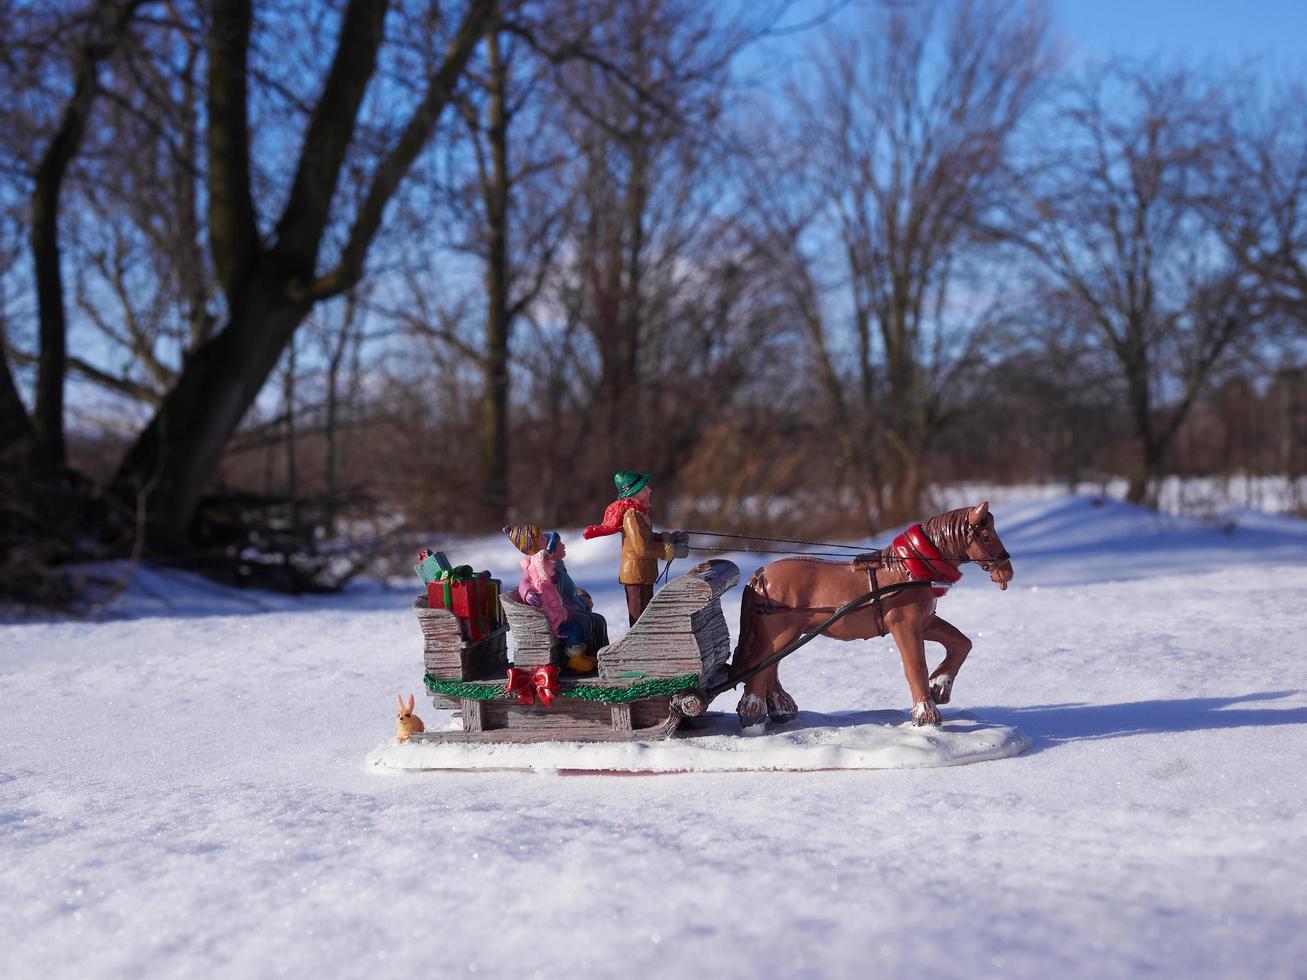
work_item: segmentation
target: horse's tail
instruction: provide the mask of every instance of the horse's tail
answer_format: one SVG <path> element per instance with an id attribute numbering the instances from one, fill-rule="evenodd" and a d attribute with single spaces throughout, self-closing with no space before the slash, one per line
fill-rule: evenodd
<path id="1" fill-rule="evenodd" d="M 751 579 L 743 591 L 741 604 L 739 636 L 731 663 L 732 668 L 747 667 L 753 663 L 758 653 L 759 632 L 757 622 L 760 607 L 763 601 L 760 588 L 765 588 L 764 570 L 760 569 Z"/>

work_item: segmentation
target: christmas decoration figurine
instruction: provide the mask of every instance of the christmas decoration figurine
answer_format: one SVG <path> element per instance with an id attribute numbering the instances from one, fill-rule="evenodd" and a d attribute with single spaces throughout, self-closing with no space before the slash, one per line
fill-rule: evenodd
<path id="1" fill-rule="evenodd" d="M 410 694 L 406 705 L 402 696 L 397 694 L 398 705 L 396 741 L 401 742 L 407 741 L 412 734 L 425 732 L 424 722 L 414 714 L 415 700 L 414 695 Z"/>
<path id="2" fill-rule="evenodd" d="M 684 532 L 657 533 L 652 530 L 650 514 L 651 475 L 622 470 L 613 476 L 618 498 L 606 508 L 602 523 L 587 527 L 582 535 L 587 539 L 620 532 L 622 536 L 621 562 L 618 581 L 625 587 L 630 624 L 634 625 L 653 597 L 653 588 L 659 574 L 658 562 L 686 556 L 689 552 Z"/>
<path id="3" fill-rule="evenodd" d="M 597 662 L 594 653 L 608 644 L 606 622 L 602 616 L 593 612 L 591 600 L 585 592 L 577 588 L 565 566 L 566 547 L 559 534 L 553 531 L 542 534 L 536 525 L 504 527 L 503 532 L 525 557 L 520 562 L 522 577 L 518 592 L 524 602 L 539 608 L 547 615 L 552 633 L 564 641 L 567 667 L 578 673 L 588 673 L 596 670 Z"/>

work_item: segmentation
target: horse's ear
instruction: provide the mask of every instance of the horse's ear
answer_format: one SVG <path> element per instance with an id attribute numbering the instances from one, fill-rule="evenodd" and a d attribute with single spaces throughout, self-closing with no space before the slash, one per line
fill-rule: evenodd
<path id="1" fill-rule="evenodd" d="M 988 501 L 984 501 L 971 510 L 968 519 L 969 523 L 974 526 L 979 526 L 984 522 L 988 513 Z"/>

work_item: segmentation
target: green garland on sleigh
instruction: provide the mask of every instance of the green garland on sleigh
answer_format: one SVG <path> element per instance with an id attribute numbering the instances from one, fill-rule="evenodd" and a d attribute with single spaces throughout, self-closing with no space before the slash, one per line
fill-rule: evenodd
<path id="1" fill-rule="evenodd" d="M 622 686 L 607 686 L 561 682 L 558 697 L 597 702 L 626 703 L 651 697 L 666 696 L 694 688 L 698 684 L 699 674 L 693 673 L 670 678 L 649 679 Z M 518 695 L 507 693 L 507 682 L 467 682 L 458 680 L 435 678 L 428 674 L 424 676 L 424 683 L 430 692 L 456 698 L 483 701 L 514 698 Z"/>

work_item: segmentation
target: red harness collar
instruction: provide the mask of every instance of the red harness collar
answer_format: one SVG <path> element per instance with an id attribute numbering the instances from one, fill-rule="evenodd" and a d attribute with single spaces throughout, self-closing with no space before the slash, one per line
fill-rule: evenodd
<path id="1" fill-rule="evenodd" d="M 889 552 L 903 561 L 912 579 L 929 580 L 946 584 L 932 589 L 933 594 L 938 597 L 945 595 L 950 585 L 959 580 L 963 574 L 956 566 L 945 560 L 926 536 L 921 524 L 914 524 L 894 539 L 890 546 Z"/>

